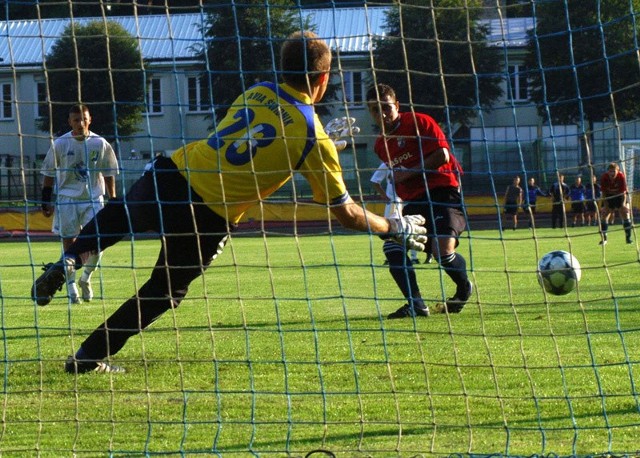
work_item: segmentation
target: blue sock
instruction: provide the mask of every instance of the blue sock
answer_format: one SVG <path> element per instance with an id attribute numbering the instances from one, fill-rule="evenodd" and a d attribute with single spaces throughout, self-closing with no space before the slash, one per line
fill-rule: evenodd
<path id="1" fill-rule="evenodd" d="M 631 221 L 628 219 L 623 221 L 623 226 L 625 234 L 627 239 L 629 239 L 631 238 L 632 226 Z"/>
<path id="2" fill-rule="evenodd" d="M 466 266 L 466 262 L 465 257 L 455 252 L 447 256 L 440 258 L 439 262 L 441 266 L 457 286 L 461 287 L 467 285 L 468 277 Z"/>
<path id="3" fill-rule="evenodd" d="M 383 246 L 383 251 L 388 261 L 389 269 L 392 277 L 406 299 L 410 302 L 420 307 L 424 307 L 419 290 L 415 273 L 412 263 L 406 254 L 406 249 L 397 243 L 386 240 Z"/>

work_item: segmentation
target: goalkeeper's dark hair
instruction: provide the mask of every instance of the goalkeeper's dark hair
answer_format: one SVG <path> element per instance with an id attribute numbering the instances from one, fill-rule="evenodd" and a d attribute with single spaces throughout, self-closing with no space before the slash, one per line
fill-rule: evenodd
<path id="1" fill-rule="evenodd" d="M 280 62 L 282 77 L 285 82 L 298 89 L 305 88 L 309 85 L 314 86 L 321 75 L 330 71 L 331 63 L 331 50 L 325 41 L 318 37 L 314 32 L 308 31 L 302 32 L 295 32 L 288 37 L 281 46 L 281 58 Z"/>
<path id="2" fill-rule="evenodd" d="M 375 101 L 382 100 L 388 97 L 394 101 L 398 100 L 395 91 L 392 87 L 388 85 L 383 83 L 378 84 L 373 86 L 368 89 L 366 96 L 366 101 Z"/>

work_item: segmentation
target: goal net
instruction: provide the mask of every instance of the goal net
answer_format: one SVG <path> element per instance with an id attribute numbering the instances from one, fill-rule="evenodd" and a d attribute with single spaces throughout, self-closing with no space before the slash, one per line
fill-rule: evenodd
<path id="1" fill-rule="evenodd" d="M 640 431 L 640 253 L 634 223 L 640 179 L 639 1 L 404 1 L 377 3 L 256 1 L 234 2 L 179 1 L 95 2 L 4 2 L 0 14 L 0 341 L 3 350 L 0 452 L 3 456 L 638 456 Z M 317 202 L 320 170 L 304 173 L 292 162 L 283 167 L 290 179 L 267 198 L 254 198 L 210 267 L 201 258 L 190 287 L 164 294 L 160 287 L 181 275 L 169 260 L 189 255 L 175 250 L 173 229 L 197 217 L 208 197 L 194 191 L 202 179 L 257 188 L 272 170 L 224 171 L 186 161 L 182 172 L 193 185 L 182 198 L 178 188 L 154 190 L 145 203 L 166 208 L 153 230 L 136 230 L 127 194 L 158 157 L 171 162 L 174 152 L 206 138 L 211 156 L 230 138 L 239 146 L 254 142 L 243 158 L 256 165 L 264 144 L 276 140 L 269 125 L 239 137 L 225 137 L 228 109 L 243 123 L 263 96 L 237 97 L 259 82 L 281 83 L 280 50 L 286 36 L 299 29 L 315 31 L 332 49 L 330 77 L 324 97 L 313 105 L 322 125 L 335 118 L 352 118 L 360 130 L 345 133 L 346 148 L 336 154 L 348 193 L 358 206 L 384 216 L 386 203 L 371 179 L 382 162 L 374 151 L 381 134 L 370 112 L 394 108 L 393 99 L 368 105 L 368 89 L 383 83 L 394 88 L 404 120 L 422 112 L 436 120 L 464 173 L 460 177 L 465 229 L 447 245 L 450 229 L 433 234 L 435 259 L 407 251 L 401 266 L 378 233 L 349 231 L 338 222 L 335 207 Z M 92 297 L 87 296 L 85 269 L 57 271 L 65 284 L 45 298 L 33 284 L 62 257 L 74 234 L 58 230 L 78 203 L 64 191 L 64 175 L 86 184 L 94 174 L 113 175 L 96 148 L 80 137 L 61 146 L 60 139 L 81 124 L 69 111 L 78 102 L 90 108 L 90 130 L 112 145 L 118 164 L 112 207 L 124 202 L 122 240 L 108 246 L 91 277 Z M 581 280 L 563 296 L 545 291 L 539 280 L 539 261 L 551 251 L 567 251 L 580 262 Z M 615 209 L 604 243 L 602 201 L 594 190 L 611 161 L 626 175 L 628 212 Z M 88 340 L 106 319 L 107 337 L 124 333 L 118 313 L 139 324 L 125 345 L 95 362 Z M 383 138 L 397 146 L 395 166 L 411 155 L 434 156 L 433 139 L 395 132 L 393 125 Z M 390 320 L 389 315 L 418 300 L 417 291 L 400 289 L 413 275 L 430 313 Z M 461 294 L 454 282 L 466 273 L 474 288 L 460 313 L 439 313 L 448 299 Z M 267 105 L 287 125 L 281 106 L 311 101 L 289 86 Z M 415 195 L 420 203 L 431 198 L 434 172 L 423 160 Z M 310 162 L 320 164 L 313 134 L 305 128 Z M 194 230 L 179 236 L 205 244 L 211 234 Z M 172 204 L 191 209 L 183 220 L 170 220 Z M 61 157 L 47 170 L 47 155 L 61 147 Z M 551 193 L 562 178 L 566 185 L 557 201 Z M 456 245 L 457 262 L 444 255 Z M 300 138 L 283 138 L 287 145 L 300 144 Z M 92 225 L 94 209 L 82 225 Z M 42 188 L 52 186 L 51 201 Z M 157 258 L 162 247 L 172 253 Z"/>

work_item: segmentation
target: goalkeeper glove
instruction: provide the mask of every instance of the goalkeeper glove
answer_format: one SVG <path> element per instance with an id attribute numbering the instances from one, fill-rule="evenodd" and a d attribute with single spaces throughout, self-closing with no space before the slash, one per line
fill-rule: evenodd
<path id="1" fill-rule="evenodd" d="M 404 245 L 407 249 L 420 251 L 424 251 L 427 240 L 427 231 L 424 225 L 426 221 L 424 217 L 420 215 L 408 215 L 398 218 L 389 218 L 388 220 L 390 225 L 389 236 L 395 240 L 399 244 Z"/>
<path id="2" fill-rule="evenodd" d="M 352 136 L 360 132 L 360 128 L 355 125 L 356 119 L 352 117 L 342 117 L 340 118 L 335 118 L 328 122 L 324 127 L 325 131 L 329 137 L 334 143 L 339 151 L 343 149 L 347 146 L 347 142 L 339 139 L 345 136 Z"/>

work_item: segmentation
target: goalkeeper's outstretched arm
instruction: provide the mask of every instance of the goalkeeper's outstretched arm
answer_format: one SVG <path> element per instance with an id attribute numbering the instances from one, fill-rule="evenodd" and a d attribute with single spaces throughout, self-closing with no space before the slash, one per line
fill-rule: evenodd
<path id="1" fill-rule="evenodd" d="M 397 218 L 392 218 L 388 219 L 377 215 L 366 210 L 349 198 L 347 202 L 342 205 L 336 206 L 331 208 L 332 213 L 345 228 L 365 232 L 375 233 L 385 238 L 391 238 L 404 245 L 408 248 L 420 251 L 424 251 L 424 245 L 427 239 L 426 234 L 425 221 L 423 217 L 419 215 L 410 215 Z"/>
<path id="2" fill-rule="evenodd" d="M 331 208 L 332 213 L 345 228 L 363 232 L 369 232 L 383 234 L 390 232 L 390 224 L 389 220 L 366 210 L 356 203 L 350 198 L 345 204 Z"/>

